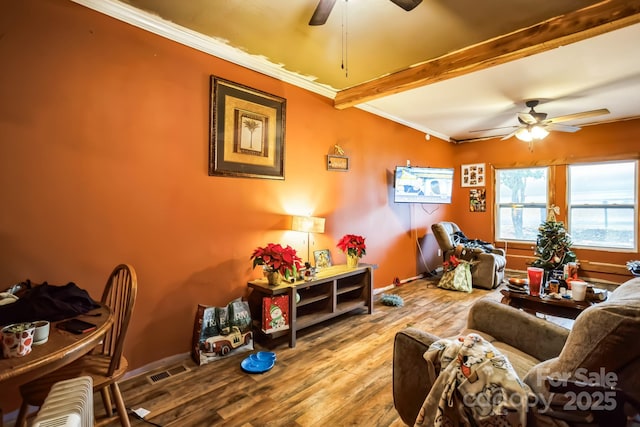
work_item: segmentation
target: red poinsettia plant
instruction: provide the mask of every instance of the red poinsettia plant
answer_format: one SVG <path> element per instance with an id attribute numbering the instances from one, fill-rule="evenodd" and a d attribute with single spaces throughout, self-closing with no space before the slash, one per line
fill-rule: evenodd
<path id="1" fill-rule="evenodd" d="M 254 268 L 258 265 L 263 265 L 267 271 L 278 271 L 284 276 L 291 274 L 295 276 L 295 274 L 301 267 L 301 258 L 298 257 L 295 249 L 288 245 L 285 247 L 279 244 L 270 243 L 263 247 L 256 248 L 251 256 Z"/>
<path id="2" fill-rule="evenodd" d="M 348 255 L 355 256 L 359 258 L 366 254 L 366 249 L 365 238 L 358 235 L 348 234 L 343 236 L 337 245 L 338 248 Z"/>

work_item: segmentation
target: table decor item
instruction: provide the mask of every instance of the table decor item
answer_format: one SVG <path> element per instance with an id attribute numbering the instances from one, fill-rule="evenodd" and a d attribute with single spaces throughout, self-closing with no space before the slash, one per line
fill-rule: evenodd
<path id="1" fill-rule="evenodd" d="M 357 267 L 359 260 L 362 256 L 366 255 L 366 249 L 365 238 L 361 236 L 352 234 L 345 234 L 338 243 L 337 247 L 347 255 L 347 265 L 349 268 L 353 268 Z"/>
<path id="2" fill-rule="evenodd" d="M 284 276 L 285 279 L 297 277 L 297 272 L 301 267 L 301 260 L 297 255 L 295 249 L 288 245 L 285 247 L 279 244 L 270 243 L 263 247 L 256 248 L 251 256 L 253 263 L 253 268 L 259 265 L 263 266 L 265 274 L 270 285 L 278 285 Z"/>
<path id="3" fill-rule="evenodd" d="M 528 279 L 524 278 L 509 278 L 508 281 L 510 285 L 514 286 L 518 286 L 522 287 L 528 285 Z"/>
<path id="4" fill-rule="evenodd" d="M 29 322 L 19 323 L 9 325 L 2 328 L 1 335 L 3 355 L 4 358 L 12 358 L 25 356 L 31 352 L 32 348 L 35 325 Z"/>
<path id="5" fill-rule="evenodd" d="M 34 322 L 35 329 L 33 339 L 33 345 L 40 345 L 46 343 L 48 340 L 50 329 L 50 322 L 45 320 L 43 320 Z"/>
<path id="6" fill-rule="evenodd" d="M 578 301 L 584 301 L 586 296 L 587 284 L 586 282 L 580 281 L 573 281 L 572 286 L 572 290 L 571 292 L 573 300 Z"/>
<path id="7" fill-rule="evenodd" d="M 628 261 L 626 264 L 627 268 L 631 273 L 632 275 L 636 276 L 640 276 L 640 261 L 638 260 L 631 260 L 633 261 Z"/>
<path id="8" fill-rule="evenodd" d="M 539 296 L 544 274 L 544 269 L 536 267 L 528 267 L 527 272 L 529 284 L 529 295 L 534 296 Z"/>

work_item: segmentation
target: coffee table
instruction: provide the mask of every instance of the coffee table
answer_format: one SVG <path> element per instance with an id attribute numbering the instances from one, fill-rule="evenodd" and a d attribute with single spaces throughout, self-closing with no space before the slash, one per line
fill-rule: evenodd
<path id="1" fill-rule="evenodd" d="M 585 309 L 595 304 L 595 302 L 585 301 L 575 301 L 571 299 L 558 299 L 550 297 L 540 296 L 532 296 L 525 293 L 515 292 L 508 289 L 504 289 L 500 291 L 503 296 L 501 302 L 535 315 L 537 313 L 552 315 L 553 316 L 574 319 Z"/>

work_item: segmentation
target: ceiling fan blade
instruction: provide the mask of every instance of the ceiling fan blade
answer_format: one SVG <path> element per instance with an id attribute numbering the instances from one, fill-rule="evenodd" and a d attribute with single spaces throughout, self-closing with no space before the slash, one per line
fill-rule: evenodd
<path id="1" fill-rule="evenodd" d="M 510 133 L 501 138 L 501 140 L 505 140 L 510 138 L 514 136 L 520 129 L 520 127 L 518 127 Z"/>
<path id="2" fill-rule="evenodd" d="M 309 22 L 309 25 L 314 26 L 324 25 L 326 22 L 335 4 L 336 0 L 320 0 Z"/>
<path id="3" fill-rule="evenodd" d="M 538 123 L 538 120 L 530 113 L 518 113 L 518 117 L 521 123 L 526 124 L 534 124 Z"/>
<path id="4" fill-rule="evenodd" d="M 556 123 L 573 120 L 591 117 L 608 114 L 611 113 L 607 108 L 601 109 L 588 111 L 562 116 L 555 117 L 547 120 L 546 119 L 545 123 Z"/>
<path id="5" fill-rule="evenodd" d="M 551 131 L 572 132 L 570 133 L 576 132 L 582 128 L 575 126 L 566 125 L 551 123 L 544 126 L 547 130 Z"/>
<path id="6" fill-rule="evenodd" d="M 391 0 L 392 2 L 406 11 L 410 11 L 412 10 L 422 2 L 422 0 Z"/>

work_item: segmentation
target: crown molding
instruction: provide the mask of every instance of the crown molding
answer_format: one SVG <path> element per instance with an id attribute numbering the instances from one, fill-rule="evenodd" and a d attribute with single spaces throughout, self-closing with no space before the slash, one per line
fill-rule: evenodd
<path id="1" fill-rule="evenodd" d="M 73 2 L 149 32 L 219 58 L 301 88 L 334 100 L 337 90 L 314 82 L 312 77 L 308 77 L 285 70 L 281 65 L 274 64 L 264 57 L 250 54 L 228 45 L 224 41 L 203 35 L 121 2 L 113 0 L 70 0 Z"/>
<path id="2" fill-rule="evenodd" d="M 362 104 L 356 105 L 354 107 L 370 113 L 387 119 L 394 122 L 424 133 L 426 138 L 427 134 L 429 136 L 434 136 L 444 141 L 452 142 L 451 138 L 446 135 L 423 126 L 420 126 L 415 123 L 410 122 L 383 111 L 367 103 Z"/>

